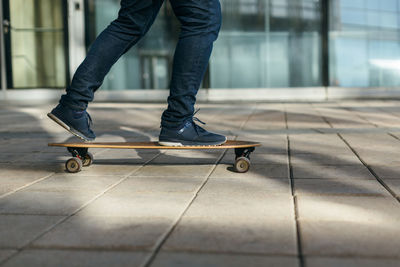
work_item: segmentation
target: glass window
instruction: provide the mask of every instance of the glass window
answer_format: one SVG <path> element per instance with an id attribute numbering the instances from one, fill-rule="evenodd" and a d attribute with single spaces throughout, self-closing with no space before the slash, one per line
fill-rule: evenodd
<path id="1" fill-rule="evenodd" d="M 331 3 L 331 19 L 329 36 L 330 42 L 330 54 L 329 58 L 330 72 L 330 82 L 332 86 L 355 87 L 379 87 L 400 86 L 400 35 L 398 34 L 400 18 L 400 1 L 396 0 L 383 0 L 379 1 L 371 0 L 361 0 L 355 1 L 351 0 L 333 0 Z M 367 23 L 362 23 L 364 17 Z"/>
<path id="2" fill-rule="evenodd" d="M 222 0 L 223 24 L 219 39 L 216 43 L 210 65 L 210 84 L 212 88 L 254 88 L 277 87 L 294 87 L 317 86 L 321 85 L 321 77 L 320 18 L 319 1 L 307 0 L 298 1 L 266 0 L 251 1 L 258 6 L 257 14 L 248 14 L 241 11 L 240 6 L 250 1 L 246 0 Z"/>
<path id="3" fill-rule="evenodd" d="M 364 8 L 365 0 L 337 0 L 341 2 L 341 7 L 346 8 Z M 377 0 L 372 0 L 372 1 L 376 1 Z M 379 1 L 381 0 L 378 0 Z"/>
<path id="4" fill-rule="evenodd" d="M 10 23 L 11 27 L 10 34 L 12 70 L 12 80 L 14 88 L 51 87 L 64 87 L 66 83 L 66 53 L 64 33 L 63 8 L 63 1 L 45 0 L 13 0 L 9 1 Z"/>
<path id="5" fill-rule="evenodd" d="M 362 10 L 356 9 L 352 9 L 342 8 L 341 13 L 341 18 L 340 16 L 341 21 L 343 24 L 352 25 L 358 25 L 362 26 L 366 24 L 366 20 L 365 15 L 366 17 L 366 12 Z"/>
<path id="6" fill-rule="evenodd" d="M 397 7 L 398 8 L 396 0 L 381 0 L 377 1 L 380 5 L 380 10 L 385 11 L 396 11 Z"/>

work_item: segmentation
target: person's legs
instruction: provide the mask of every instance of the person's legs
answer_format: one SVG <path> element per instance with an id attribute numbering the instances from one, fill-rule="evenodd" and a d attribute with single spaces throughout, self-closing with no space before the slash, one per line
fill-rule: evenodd
<path id="1" fill-rule="evenodd" d="M 197 93 L 206 70 L 213 47 L 213 42 L 217 39 L 221 25 L 221 9 L 219 0 L 170 0 L 173 9 L 175 14 L 181 23 L 181 31 L 174 58 L 172 77 L 170 88 L 170 95 L 168 98 L 168 108 L 163 112 L 161 120 L 161 129 L 159 137 L 159 144 L 169 146 L 200 146 L 219 145 L 226 142 L 226 137 L 222 135 L 211 133 L 198 126 L 193 120 L 195 102 Z"/>
<path id="2" fill-rule="evenodd" d="M 88 103 L 92 101 L 94 97 L 94 93 L 102 84 L 105 76 L 117 60 L 143 37 L 153 23 L 164 0 L 122 0 L 120 9 L 118 14 L 118 18 L 111 22 L 109 26 L 99 35 L 93 43 L 85 59 L 78 68 L 74 75 L 73 80 L 66 90 L 66 94 L 62 96 L 57 107 L 52 110 L 48 115 L 50 118 L 73 134 L 87 141 L 91 141 L 95 139 L 95 134 L 90 128 L 91 119 L 86 110 Z"/>
<path id="3" fill-rule="evenodd" d="M 170 0 L 174 12 L 181 24 L 181 31 L 174 58 L 171 84 L 170 85 L 170 95 L 168 98 L 168 107 L 162 115 L 161 125 L 164 127 L 176 127 L 182 124 L 193 116 L 197 93 L 204 76 L 209 60 L 213 46 L 213 42 L 217 39 L 221 25 L 221 9 L 219 0 Z"/>
<path id="4" fill-rule="evenodd" d="M 66 89 L 66 94 L 62 96 L 60 103 L 73 109 L 80 110 L 85 110 L 89 102 L 93 100 L 95 91 L 100 87 L 106 75 L 117 60 L 143 37 L 153 23 L 164 0 L 122 0 L 120 9 L 118 14 L 118 18 L 111 22 L 109 26 L 98 36 L 91 46 L 85 59 L 78 68 L 74 75 L 72 82 Z"/>

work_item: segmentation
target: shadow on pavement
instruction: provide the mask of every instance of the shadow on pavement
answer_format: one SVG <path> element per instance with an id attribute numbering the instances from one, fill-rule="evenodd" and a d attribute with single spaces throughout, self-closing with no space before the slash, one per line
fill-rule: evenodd
<path id="1" fill-rule="evenodd" d="M 397 257 L 400 239 L 393 240 L 392 235 L 400 233 L 392 224 L 400 219 L 395 203 L 387 200 L 390 195 L 336 134 L 318 133 L 308 126 L 286 129 L 283 110 L 255 112 L 241 130 L 229 119 L 220 120 L 217 126 L 247 139 L 253 137 L 264 144 L 251 155 L 255 162 L 247 174 L 235 174 L 228 162 L 233 159 L 233 151 L 228 151 L 204 184 L 220 154 L 206 150 L 199 152 L 136 151 L 101 149 L 95 151 L 95 165 L 77 175 L 64 173 L 63 164 L 69 156 L 66 150 L 46 147 L 48 142 L 76 141 L 62 132 L 50 132 L 51 127 L 60 127 L 40 120 L 42 110 L 9 108 L 2 106 L 0 110 L 0 122 L 4 125 L 0 133 L 1 168 L 0 215 L 5 223 L 0 225 L 14 230 L 0 230 L 0 248 L 15 250 L 29 247 L 7 263 L 30 262 L 39 266 L 45 258 L 56 265 L 74 259 L 95 261 L 100 250 L 102 262 L 125 262 L 138 266 L 150 252 L 163 246 L 160 256 L 173 267 L 180 262 L 205 262 L 213 257 L 228 257 L 220 265 L 227 265 L 234 256 L 258 261 L 260 265 L 269 266 L 272 257 L 283 266 L 298 264 L 299 235 L 303 253 L 326 256 L 337 255 L 364 256 L 363 243 L 368 241 L 368 251 L 376 251 L 368 256 Z M 100 119 L 96 120 L 98 141 L 149 141 L 158 134 L 154 127 L 160 110 L 150 112 L 148 107 L 136 112 L 143 115 L 140 122 L 126 122 L 126 118 L 133 118 L 136 111 L 96 107 L 92 112 Z M 319 116 L 295 113 L 297 126 L 317 120 L 319 126 L 324 125 Z M 312 204 L 300 202 L 300 213 L 295 216 L 292 188 L 297 198 L 310 195 Z M 287 135 L 289 133 L 291 165 L 287 162 Z M 360 123 L 349 118 L 344 121 L 351 126 Z M 139 173 L 134 170 L 153 158 Z M 295 219 L 300 220 L 300 232 L 298 236 Z M 237 109 L 225 106 L 224 114 Z M 317 140 L 321 135 L 328 138 L 326 143 Z M 268 123 L 284 123 L 269 129 Z M 390 249 L 381 244 L 391 239 Z M 360 131 L 356 134 L 370 133 L 368 128 Z M 295 138 L 312 133 L 311 138 Z M 326 132 L 330 126 L 316 128 Z M 33 184 L 37 180 L 47 176 L 50 178 Z M 160 243 L 160 239 L 168 237 L 165 243 Z M 379 204 L 366 205 L 370 200 Z M 320 244 L 321 250 L 311 244 Z M 317 219 L 311 219 L 313 211 Z M 336 219 L 341 222 L 332 225 Z M 344 231 L 347 226 L 351 232 Z"/>

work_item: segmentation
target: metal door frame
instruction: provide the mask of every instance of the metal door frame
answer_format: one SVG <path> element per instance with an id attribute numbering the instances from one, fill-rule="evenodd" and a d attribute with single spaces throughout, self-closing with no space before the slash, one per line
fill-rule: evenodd
<path id="1" fill-rule="evenodd" d="M 0 61 L 1 59 L 0 65 L 1 85 L 1 91 L 3 92 L 4 98 L 6 98 L 7 82 L 6 72 L 5 63 L 6 62 L 5 57 L 5 50 L 4 33 L 4 29 L 2 25 L 3 19 L 3 2 L 4 1 L 0 0 Z"/>
<path id="2" fill-rule="evenodd" d="M 68 59 L 68 63 L 67 70 L 68 70 L 67 83 L 70 82 L 76 70 L 85 58 L 86 56 L 86 40 L 87 38 L 85 30 L 86 28 L 86 17 L 87 1 L 83 0 L 64 0 L 67 12 L 66 21 L 66 27 L 68 27 L 66 38 L 68 44 L 66 48 L 69 55 Z"/>
<path id="3" fill-rule="evenodd" d="M 10 25 L 6 23 L 10 21 L 10 15 L 9 0 L 1 0 L 2 7 L 2 11 L 0 24 L 2 36 L 2 40 L 3 40 L 2 44 L 4 55 L 1 61 L 5 63 L 2 66 L 2 75 L 4 75 L 5 79 L 2 83 L 4 83 L 5 88 L 3 88 L 4 91 L 8 89 L 13 87 L 12 74 L 12 70 L 11 47 L 11 32 L 9 28 L 6 28 Z M 5 31 L 8 29 L 8 32 Z"/>

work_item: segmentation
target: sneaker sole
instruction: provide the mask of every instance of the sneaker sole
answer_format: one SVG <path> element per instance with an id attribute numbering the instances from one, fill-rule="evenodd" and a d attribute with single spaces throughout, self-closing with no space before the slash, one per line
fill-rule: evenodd
<path id="1" fill-rule="evenodd" d="M 205 147 L 218 146 L 224 144 L 227 140 L 226 138 L 225 141 L 211 144 L 184 144 L 180 142 L 175 142 L 159 141 L 158 143 L 162 146 L 180 147 L 193 147 L 191 146 L 198 147 Z"/>
<path id="2" fill-rule="evenodd" d="M 69 126 L 59 119 L 53 114 L 52 113 L 48 113 L 47 116 L 62 127 L 72 134 L 85 141 L 89 142 L 94 140 L 95 139 L 90 139 L 86 137 L 74 129 Z"/>

